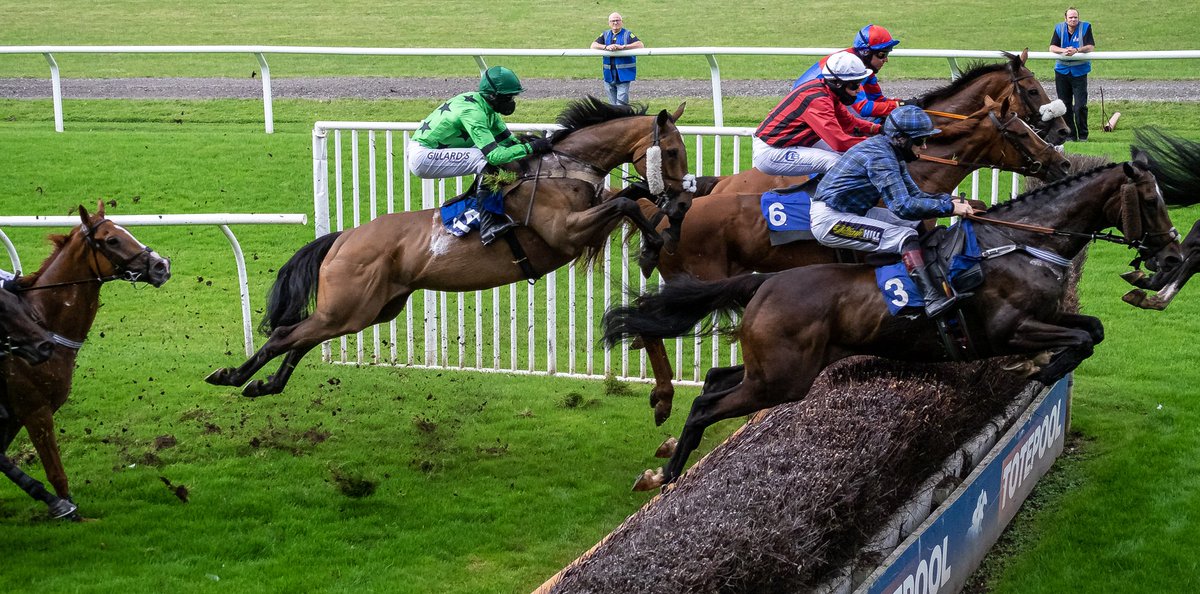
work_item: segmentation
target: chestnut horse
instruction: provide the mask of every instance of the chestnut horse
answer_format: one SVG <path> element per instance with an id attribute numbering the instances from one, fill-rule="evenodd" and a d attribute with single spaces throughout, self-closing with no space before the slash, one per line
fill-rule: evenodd
<path id="1" fill-rule="evenodd" d="M 1014 99 L 1013 109 L 1050 144 L 1061 144 L 1069 134 L 1069 129 L 1058 109 L 1065 109 L 1058 100 L 1051 102 L 1041 83 L 1025 65 L 1028 54 L 1027 49 L 1019 55 L 1004 52 L 1007 62 L 974 65 L 953 81 L 915 99 L 910 102 L 929 111 L 951 113 L 972 113 L 984 107 L 983 97 L 1002 98 L 1011 94 Z M 772 176 L 752 168 L 729 176 L 701 176 L 697 178 L 696 197 L 719 193 L 760 193 L 770 189 L 790 186 L 804 181 L 807 177 Z"/>
<path id="2" fill-rule="evenodd" d="M 744 366 L 710 369 L 700 395 L 694 401 L 675 451 L 660 480 L 652 477 L 648 488 L 677 478 L 708 425 L 804 398 L 818 374 L 829 364 L 852 355 L 872 355 L 903 361 L 951 361 L 932 322 L 923 315 L 890 315 L 876 281 L 874 266 L 857 264 L 823 264 L 768 274 L 749 274 L 711 283 L 685 278 L 640 297 L 634 305 L 609 309 L 604 319 L 604 340 L 608 345 L 637 336 L 674 337 L 689 334 L 700 320 L 715 312 L 729 314 L 745 308 L 737 337 L 741 341 Z M 1179 261 L 1178 236 L 1144 155 L 1134 148 L 1132 162 L 1106 165 L 1045 186 L 971 218 L 981 251 L 1000 248 L 981 263 L 986 280 L 962 306 L 980 358 L 1010 355 L 1028 356 L 1034 368 L 1032 379 L 1049 385 L 1073 370 L 1103 338 L 1103 326 L 1097 317 L 1062 312 L 1069 261 L 1091 241 L 1104 238 L 1136 248 L 1140 257 L 1168 270 Z M 1116 226 L 1126 237 L 1100 236 L 1099 231 Z M 1038 368 L 1035 356 L 1049 352 L 1051 356 Z"/>
<path id="3" fill-rule="evenodd" d="M 268 298 L 267 311 L 261 327 L 270 337 L 241 367 L 217 369 L 205 380 L 214 385 L 241 386 L 272 359 L 284 355 L 279 370 L 265 381 L 257 380 L 244 387 L 243 395 L 256 396 L 281 392 L 298 362 L 310 349 L 326 340 L 396 318 L 415 290 L 468 291 L 496 287 L 525 279 L 507 245 L 482 246 L 475 238 L 459 239 L 446 232 L 436 209 L 383 215 L 357 228 L 323 236 L 299 250 L 281 269 Z M 690 201 L 694 178 L 687 173 L 687 150 L 675 122 L 684 110 L 682 105 L 673 115 L 664 110 L 656 116 L 592 99 L 573 103 L 557 121 L 565 128 L 553 135 L 553 153 L 524 161 L 523 168 L 536 171 L 554 170 L 562 161 L 573 167 L 570 175 L 538 176 L 518 186 L 505 197 L 506 209 L 529 223 L 514 232 L 538 275 L 550 272 L 599 246 L 625 217 L 654 239 L 658 238 L 653 226 L 645 219 L 636 201 L 604 192 L 603 179 L 619 164 L 646 162 L 652 187 L 659 168 L 661 191 L 672 201 L 664 210 L 681 216 Z M 316 298 L 312 313 L 308 305 Z"/>
<path id="4" fill-rule="evenodd" d="M 114 280 L 141 281 L 158 288 L 170 278 L 170 263 L 104 216 L 104 205 L 101 201 L 96 212 L 90 215 L 83 206 L 79 208 L 81 224 L 65 236 L 51 236 L 55 248 L 36 273 L 18 279 L 17 291 L 41 317 L 46 328 L 55 333 L 58 346 L 45 364 L 34 366 L 20 359 L 9 362 L 0 403 L 10 413 L 8 418 L 0 419 L 0 465 L 6 475 L 32 497 L 47 504 L 52 517 L 79 519 L 71 496 L 54 429 L 53 415 L 66 401 L 70 392 L 77 352 L 85 340 L 100 306 L 99 295 L 102 284 Z M 41 460 L 54 494 L 12 464 L 4 454 L 23 426 L 26 430 Z"/>
<path id="5" fill-rule="evenodd" d="M 4 360 L 8 354 L 12 353 L 34 364 L 45 362 L 53 352 L 53 336 L 37 323 L 32 312 L 25 303 L 14 294 L 0 288 L 0 361 Z"/>
<path id="6" fill-rule="evenodd" d="M 761 211 L 759 194 L 714 194 L 696 199 L 684 220 L 676 250 L 662 252 L 658 265 L 661 276 L 669 282 L 682 277 L 716 280 L 750 272 L 773 272 L 801 266 L 839 261 L 837 252 L 814 241 L 799 241 L 777 246 L 771 243 L 768 228 Z M 1051 145 L 1045 142 L 1013 109 L 1014 100 L 1007 96 L 998 103 L 985 96 L 982 108 L 963 119 L 942 126 L 942 133 L 928 138 L 928 148 L 921 154 L 944 161 L 923 160 L 909 164 L 910 173 L 919 186 L 930 192 L 951 192 L 971 171 L 986 166 L 1034 175 L 1045 180 L 1061 179 L 1069 174 L 1070 162 Z M 669 417 L 674 393 L 671 364 L 662 341 L 648 337 L 640 343 L 645 349 L 656 381 L 649 396 L 659 426 Z M 944 160 L 952 157 L 959 164 L 947 165 Z"/>

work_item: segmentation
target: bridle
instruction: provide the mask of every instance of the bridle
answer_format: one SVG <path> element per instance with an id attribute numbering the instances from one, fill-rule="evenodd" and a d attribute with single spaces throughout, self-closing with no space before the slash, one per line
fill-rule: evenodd
<path id="1" fill-rule="evenodd" d="M 25 292 L 91 283 L 103 284 L 115 280 L 122 280 L 135 283 L 142 279 L 143 273 L 130 269 L 129 265 L 143 254 L 154 251 L 148 246 L 144 246 L 142 250 L 130 258 L 119 259 L 103 250 L 94 235 L 105 223 L 116 224 L 108 219 L 103 219 L 95 225 L 82 224 L 84 241 L 89 248 L 92 256 L 91 278 L 87 278 L 32 287 L 17 287 L 15 292 Z M 112 265 L 116 273 L 112 275 L 104 276 L 100 275 L 100 262 L 98 258 L 102 255 Z"/>
<path id="2" fill-rule="evenodd" d="M 1007 121 L 1001 122 L 994 112 L 989 112 L 988 116 L 990 121 L 996 126 L 1003 139 L 1015 148 L 1025 161 L 1023 165 L 1012 170 L 1022 175 L 1034 176 L 1041 172 L 1044 165 L 1033 152 L 1022 144 L 1017 134 L 1007 129 L 1007 125 L 1019 117 L 1014 111 Z M 988 163 L 971 162 L 937 157 L 921 154 L 918 159 L 947 165 L 978 168 L 989 168 L 995 166 Z M 967 120 L 969 116 L 932 110 L 924 110 L 928 115 L 960 120 Z"/>

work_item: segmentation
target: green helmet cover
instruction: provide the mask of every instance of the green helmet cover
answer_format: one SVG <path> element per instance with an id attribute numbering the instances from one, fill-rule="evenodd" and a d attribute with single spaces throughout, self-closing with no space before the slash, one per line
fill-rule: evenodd
<path id="1" fill-rule="evenodd" d="M 512 95 L 520 94 L 524 90 L 516 74 L 511 70 L 502 66 L 493 66 L 485 71 L 480 81 L 479 87 L 479 91 L 485 93 Z"/>

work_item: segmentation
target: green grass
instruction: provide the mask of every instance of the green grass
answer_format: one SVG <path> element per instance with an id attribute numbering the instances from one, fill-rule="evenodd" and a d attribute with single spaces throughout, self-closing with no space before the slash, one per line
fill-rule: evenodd
<path id="1" fill-rule="evenodd" d="M 311 356 L 300 366 L 287 393 L 253 401 L 200 381 L 212 368 L 242 362 L 237 287 L 227 242 L 217 229 L 204 227 L 140 228 L 135 235 L 173 259 L 175 277 L 161 289 L 106 286 L 97 322 L 80 357 L 72 399 L 56 417 L 75 497 L 94 524 L 66 525 L 43 521 L 44 509 L 11 486 L 0 485 L 0 533 L 5 544 L 5 592 L 239 591 L 527 592 L 586 549 L 647 499 L 627 489 L 663 437 L 677 433 L 694 390 L 682 390 L 674 416 L 664 428 L 653 428 L 642 385 L 626 393 L 596 381 L 324 365 Z M 1040 508 L 1021 526 L 1019 552 L 997 571 L 994 588 L 1004 592 L 1123 591 L 1151 592 L 1195 590 L 1196 511 L 1197 408 L 1191 403 L 1200 374 L 1192 363 L 1198 306 L 1188 290 L 1164 313 L 1137 311 L 1118 301 L 1128 252 L 1104 244 L 1093 249 L 1082 290 L 1084 312 L 1104 318 L 1108 338 L 1079 370 L 1072 423 L 1085 440 L 1086 456 L 1071 458 L 1058 486 L 1040 494 Z M 0 101 L 0 214 L 68 214 L 77 204 L 113 199 L 109 213 L 240 212 L 308 212 L 311 208 L 310 128 L 315 119 L 415 120 L 434 106 L 416 101 L 278 102 L 276 135 L 263 135 L 257 101 L 168 102 L 69 101 L 68 134 L 53 133 L 48 101 Z M 1200 117 L 1191 105 L 1111 103 L 1125 115 L 1119 130 L 1067 148 L 1125 158 L 1133 127 L 1155 122 L 1190 138 L 1200 138 Z M 248 258 L 253 308 L 259 311 L 276 267 L 313 236 L 310 227 L 235 227 Z M 6 229 L 30 269 L 47 253 L 43 230 Z M 726 105 L 731 123 L 753 125 L 772 101 L 740 100 Z M 516 121 L 548 121 L 563 102 L 523 102 Z M 337 489 L 337 477 L 349 476 L 377 486 L 371 497 L 352 497 Z M 189 503 L 179 501 L 159 477 L 188 488 Z M 1200 211 L 1176 211 L 1176 225 L 1187 230 Z M 708 435 L 710 447 L 737 424 L 731 421 Z M 155 437 L 173 435 L 179 445 L 155 449 Z M 699 125 L 709 113 L 701 106 L 684 119 Z M 22 458 L 32 450 L 23 436 L 13 449 Z M 39 464 L 28 463 L 31 474 L 43 477 Z"/>
<path id="2" fill-rule="evenodd" d="M 482 13 L 439 2 L 350 0 L 333 5 L 315 0 L 236 2 L 205 2 L 130 0 L 107 2 L 64 0 L 53 3 L 53 12 L 40 3 L 16 3 L 5 8 L 5 30 L 0 42 L 7 45 L 257 45 L 398 47 L 585 48 L 606 28 L 606 15 L 614 8 L 600 4 L 548 3 L 528 0 L 493 2 Z M 661 2 L 634 0 L 621 5 L 628 26 L 650 47 L 710 46 L 841 47 L 849 45 L 858 29 L 870 22 L 884 24 L 908 48 L 1046 50 L 1054 24 L 1062 20 L 1062 7 L 978 1 L 892 2 L 885 7 L 866 6 L 848 10 L 844 4 L 825 0 L 799 6 L 759 0 L 739 3 L 736 8 L 723 1 Z M 1138 5 L 1137 18 L 1128 18 L 1128 6 L 1114 3 L 1083 7 L 1082 17 L 1094 24 L 1099 50 L 1196 49 L 1192 39 L 1177 32 L 1197 20 L 1185 3 L 1152 0 Z M 179 76 L 248 76 L 260 67 L 252 55 L 60 54 L 56 57 L 66 77 Z M 435 57 L 269 56 L 273 76 L 355 75 L 378 76 L 470 76 L 478 72 L 471 57 Z M 792 79 L 814 61 L 808 57 L 721 57 L 722 76 L 734 79 Z M 1197 78 L 1197 70 L 1184 60 L 1098 62 L 1094 77 L 1153 79 Z M 514 66 L 522 76 L 592 78 L 600 75 L 596 58 L 493 58 L 491 62 Z M 699 57 L 649 57 L 639 61 L 639 76 L 647 78 L 708 78 L 707 61 Z M 889 64 L 888 77 L 946 76 L 945 59 L 898 59 Z M 41 55 L 0 56 L 0 75 L 46 78 L 48 69 Z M 1051 62 L 1040 60 L 1034 68 L 1043 79 L 1050 74 Z"/>

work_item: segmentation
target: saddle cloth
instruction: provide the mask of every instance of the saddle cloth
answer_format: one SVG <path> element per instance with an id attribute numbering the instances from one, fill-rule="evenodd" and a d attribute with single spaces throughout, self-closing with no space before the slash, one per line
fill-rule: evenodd
<path id="1" fill-rule="evenodd" d="M 947 278 L 955 292 L 967 292 L 977 287 L 984 282 L 981 265 L 982 255 L 970 221 L 961 220 L 950 228 L 939 227 L 922 239 L 925 259 L 936 282 L 940 282 L 941 278 Z M 906 308 L 925 306 L 925 301 L 901 261 L 876 267 L 876 280 L 891 314 L 898 315 Z"/>
<path id="2" fill-rule="evenodd" d="M 815 239 L 811 231 L 810 213 L 811 197 L 805 183 L 768 191 L 761 196 L 760 206 L 768 227 L 771 245 L 775 246 L 788 244 L 795 241 Z"/>
<path id="3" fill-rule="evenodd" d="M 499 192 L 491 192 L 483 200 L 481 205 L 477 194 L 469 193 L 453 200 L 440 207 L 440 212 L 443 225 L 448 232 L 458 237 L 465 236 L 473 230 L 478 228 L 481 208 L 497 214 L 504 214 L 503 195 Z"/>

